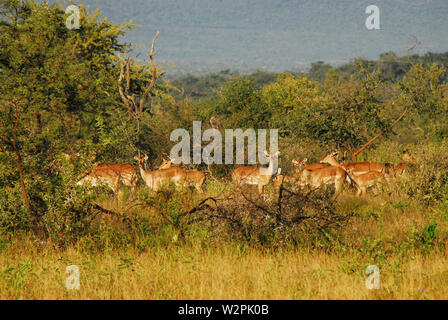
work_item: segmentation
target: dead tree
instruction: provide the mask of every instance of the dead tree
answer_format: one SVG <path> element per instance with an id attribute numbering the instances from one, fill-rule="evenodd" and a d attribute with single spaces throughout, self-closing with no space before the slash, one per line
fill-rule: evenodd
<path id="1" fill-rule="evenodd" d="M 357 162 L 357 156 L 375 141 L 394 126 L 403 118 L 408 111 L 408 109 L 406 109 L 397 119 L 392 122 L 388 129 L 384 130 L 372 138 L 362 146 L 355 153 L 352 149 L 351 146 L 347 144 L 346 146 L 347 150 L 351 153 L 353 162 Z"/>
<path id="2" fill-rule="evenodd" d="M 154 56 L 159 52 L 155 48 L 156 39 L 158 38 L 159 32 L 157 32 L 152 41 L 151 51 L 148 55 L 151 71 L 152 78 L 149 85 L 138 99 L 136 98 L 135 94 L 130 92 L 131 86 L 131 60 L 129 55 L 126 59 L 118 55 L 120 63 L 120 75 L 118 81 L 118 87 L 121 98 L 123 102 L 123 105 L 129 113 L 137 122 L 137 130 L 140 131 L 140 125 L 141 117 L 144 112 L 144 108 L 149 94 L 155 87 L 156 81 L 164 75 L 164 71 L 160 73 L 154 60 Z M 122 83 L 124 79 L 126 83 Z"/>

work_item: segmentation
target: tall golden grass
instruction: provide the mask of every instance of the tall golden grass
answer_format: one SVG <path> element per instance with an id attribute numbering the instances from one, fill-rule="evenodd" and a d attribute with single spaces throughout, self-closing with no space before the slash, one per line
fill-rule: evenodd
<path id="1" fill-rule="evenodd" d="M 369 190 L 367 198 L 356 198 L 348 187 L 338 199 L 336 209 L 340 213 L 352 212 L 353 216 L 348 224 L 334 232 L 319 236 L 303 234 L 303 240 L 295 245 L 260 245 L 217 238 L 209 239 L 206 230 L 198 229 L 187 234 L 184 240 L 177 239 L 174 229 L 167 228 L 154 231 L 150 234 L 142 231 L 131 241 L 126 236 L 126 228 L 120 233 L 120 223 L 106 216 L 99 217 L 94 221 L 98 226 L 97 232 L 68 243 L 64 249 L 57 248 L 57 242 L 42 243 L 29 234 L 5 234 L 0 237 L 0 299 L 448 299 L 448 201 L 442 191 L 422 190 L 432 185 L 421 183 L 433 173 L 423 163 L 417 172 L 398 182 Z M 80 290 L 66 289 L 66 268 L 69 264 L 80 267 Z M 370 290 L 366 286 L 366 268 L 370 265 L 377 265 L 380 271 L 380 290 Z M 209 179 L 205 188 L 208 195 L 221 196 L 232 188 Z M 126 214 L 157 220 L 157 213 L 152 209 L 133 208 Z M 178 204 L 184 210 L 187 204 L 197 203 L 203 196 L 193 191 L 182 196 L 185 203 Z M 425 153 L 425 159 L 439 159 L 441 154 L 448 154 L 447 150 L 434 148 Z M 103 202 L 104 207 L 122 211 L 126 204 L 115 205 L 115 200 L 111 199 Z M 428 194 L 444 195 L 428 202 L 426 198 Z M 270 196 L 274 198 L 275 190 L 269 187 Z M 434 183 L 438 184 L 443 177 L 435 177 Z M 415 184 L 420 186 L 417 194 L 413 188 Z M 175 206 L 169 210 L 179 209 Z"/>

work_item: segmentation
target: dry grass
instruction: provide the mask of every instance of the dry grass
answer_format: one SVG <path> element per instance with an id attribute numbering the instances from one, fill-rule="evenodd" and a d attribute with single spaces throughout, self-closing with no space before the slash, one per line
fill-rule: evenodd
<path id="1" fill-rule="evenodd" d="M 413 235 L 431 220 L 438 220 L 438 234 L 443 234 L 447 228 L 445 217 L 433 209 L 431 214 L 420 212 L 414 202 L 404 203 L 394 202 L 383 196 L 360 200 L 346 193 L 339 201 L 340 210 L 354 209 L 355 215 L 349 227 L 341 232 L 331 245 L 324 241 L 301 247 L 276 249 L 256 248 L 240 243 L 226 243 L 207 246 L 199 242 L 183 243 L 174 243 L 141 251 L 134 248 L 126 249 L 106 249 L 100 252 L 85 250 L 81 243 L 70 247 L 63 251 L 51 249 L 51 245 L 41 245 L 28 238 L 13 237 L 9 242 L 3 241 L 0 253 L 0 299 L 446 299 L 448 295 L 448 255 L 447 246 L 439 241 L 426 251 L 416 246 Z M 79 291 L 65 289 L 66 267 L 73 264 L 79 266 L 81 273 L 81 287 Z M 366 278 L 365 269 L 372 264 L 379 265 L 381 274 L 381 290 L 368 290 L 365 285 Z"/>
<path id="2" fill-rule="evenodd" d="M 303 242 L 293 246 L 256 246 L 241 242 L 205 240 L 196 234 L 187 238 L 185 242 L 174 241 L 170 233 L 163 229 L 152 235 L 139 235 L 138 244 L 117 245 L 117 237 L 105 238 L 104 243 L 100 248 L 87 245 L 96 241 L 95 235 L 85 237 L 63 250 L 54 250 L 51 243 L 40 244 L 27 235 L 0 238 L 0 299 L 448 299 L 448 205 L 445 200 L 434 205 L 424 205 L 417 199 L 408 196 L 402 191 L 387 186 L 382 189 L 370 190 L 368 198 L 360 199 L 353 196 L 353 191 L 347 190 L 338 199 L 337 211 L 354 214 L 348 226 L 324 237 L 304 236 Z M 79 291 L 65 289 L 66 269 L 69 265 L 79 265 L 81 287 Z M 377 265 L 380 269 L 381 289 L 369 290 L 365 287 L 366 269 L 368 265 Z M 208 195 L 221 196 L 232 189 L 209 180 L 206 187 Z M 153 216 L 155 210 L 143 210 L 136 207 L 127 213 L 146 218 Z M 183 210 L 204 196 L 194 193 L 192 197 L 180 205 Z M 119 227 L 114 220 L 102 218 L 98 222 L 109 228 Z M 105 207 L 122 211 L 125 206 L 114 207 L 113 201 L 105 201 Z M 159 240 L 151 240 L 155 235 Z"/>
<path id="3" fill-rule="evenodd" d="M 255 249 L 226 246 L 222 248 L 176 247 L 155 250 L 139 254 L 131 250 L 123 252 L 106 252 L 99 254 L 86 254 L 73 247 L 62 253 L 46 249 L 39 251 L 30 243 L 25 244 L 13 242 L 2 253 L 0 259 L 1 272 L 0 299 L 446 299 L 448 295 L 448 281 L 447 252 L 435 252 L 429 255 L 415 254 L 402 264 L 397 257 L 388 257 L 388 264 L 381 268 L 381 290 L 368 290 L 365 286 L 366 275 L 364 271 L 368 264 L 359 254 L 326 253 L 319 250 L 293 250 L 266 252 Z M 81 272 L 81 287 L 79 291 L 65 289 L 66 267 L 72 264 L 79 265 Z"/>

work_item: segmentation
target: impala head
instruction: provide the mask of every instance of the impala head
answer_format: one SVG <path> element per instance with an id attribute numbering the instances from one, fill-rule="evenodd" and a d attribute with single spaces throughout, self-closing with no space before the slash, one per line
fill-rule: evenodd
<path id="1" fill-rule="evenodd" d="M 394 171 L 394 165 L 390 163 L 385 163 L 384 166 L 384 172 L 383 172 L 384 174 L 389 175 L 393 173 Z"/>
<path id="2" fill-rule="evenodd" d="M 135 156 L 134 159 L 135 160 L 137 160 L 140 167 L 143 167 L 145 160 L 146 162 L 149 158 L 146 154 L 144 157 L 140 155 L 139 156 Z"/>
<path id="3" fill-rule="evenodd" d="M 297 168 L 295 169 L 298 169 L 308 161 L 308 160 L 309 159 L 305 158 L 301 161 L 300 162 L 294 159 L 295 160 L 292 160 L 293 165 Z"/>
<path id="4" fill-rule="evenodd" d="M 330 164 L 334 163 L 335 160 L 336 162 L 336 157 L 338 156 L 338 152 L 336 151 L 327 155 L 321 159 L 320 158 L 320 163 L 326 163 Z"/>
<path id="5" fill-rule="evenodd" d="M 162 163 L 159 167 L 159 169 L 163 169 L 170 168 L 172 163 L 172 160 L 170 159 L 163 159 Z"/>
<path id="6" fill-rule="evenodd" d="M 262 173 L 265 174 L 271 175 L 276 173 L 278 169 L 278 162 L 277 158 L 280 154 L 280 152 L 278 151 L 274 153 L 268 154 L 265 150 L 265 154 L 269 159 L 269 167 L 266 169 L 267 168 L 262 168 L 261 170 L 266 172 Z M 268 170 L 266 171 L 264 170 Z"/>
<path id="7" fill-rule="evenodd" d="M 266 150 L 264 153 L 266 157 L 271 158 L 269 159 L 273 159 L 275 157 L 280 155 L 280 151 L 278 151 L 274 153 L 269 154 Z"/>
<path id="8" fill-rule="evenodd" d="M 403 151 L 403 153 L 402 158 L 404 162 L 415 163 L 417 162 L 416 158 L 414 156 L 410 155 L 411 154 L 407 151 Z"/>

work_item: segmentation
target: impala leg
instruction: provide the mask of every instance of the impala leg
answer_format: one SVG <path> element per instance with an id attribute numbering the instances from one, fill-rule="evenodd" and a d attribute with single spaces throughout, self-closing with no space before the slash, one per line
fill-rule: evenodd
<path id="1" fill-rule="evenodd" d="M 367 188 L 363 188 L 361 195 L 366 196 L 367 194 Z"/>

